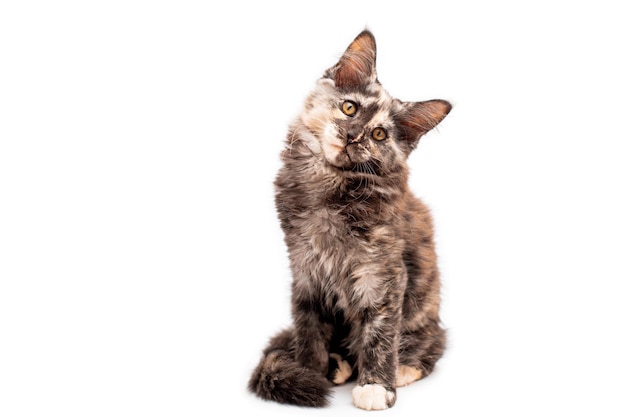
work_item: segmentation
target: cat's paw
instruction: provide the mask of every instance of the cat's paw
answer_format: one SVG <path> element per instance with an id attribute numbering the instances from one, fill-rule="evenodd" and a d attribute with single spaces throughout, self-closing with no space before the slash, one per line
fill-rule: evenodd
<path id="1" fill-rule="evenodd" d="M 395 383 L 396 387 L 400 387 L 408 385 L 413 382 L 418 380 L 422 378 L 423 374 L 421 370 L 411 366 L 401 365 L 398 368 L 396 376 L 396 381 Z"/>
<path id="2" fill-rule="evenodd" d="M 394 391 L 388 390 L 383 386 L 379 384 L 366 384 L 364 385 L 358 385 L 352 390 L 353 404 L 357 407 L 366 410 L 381 410 L 386 409 L 394 405 L 396 399 L 396 395 Z"/>
<path id="3" fill-rule="evenodd" d="M 329 356 L 332 361 L 336 362 L 336 366 L 330 368 L 332 369 L 329 378 L 334 384 L 339 385 L 344 383 L 351 377 L 353 370 L 348 361 L 343 359 L 340 354 L 332 353 Z"/>

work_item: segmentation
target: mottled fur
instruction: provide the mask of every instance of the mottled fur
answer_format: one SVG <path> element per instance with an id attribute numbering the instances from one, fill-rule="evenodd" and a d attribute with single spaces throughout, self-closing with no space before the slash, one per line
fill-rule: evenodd
<path id="1" fill-rule="evenodd" d="M 264 399 L 307 406 L 326 406 L 332 385 L 356 377 L 352 400 L 358 408 L 382 410 L 395 404 L 397 386 L 405 385 L 430 373 L 445 349 L 445 333 L 439 321 L 440 285 L 433 239 L 433 229 L 429 209 L 409 191 L 407 159 L 420 137 L 438 124 L 452 107 L 444 100 L 408 103 L 392 98 L 378 82 L 375 67 L 376 49 L 373 35 L 365 30 L 350 45 L 337 64 L 326 72 L 307 99 L 302 113 L 292 125 L 281 157 L 283 164 L 276 179 L 276 206 L 288 249 L 292 275 L 292 326 L 271 339 L 249 383 L 249 389 Z M 342 107 L 347 100 L 356 106 L 356 113 L 349 115 Z M 382 128 L 386 136 L 383 140 L 375 140 L 375 128 Z"/>

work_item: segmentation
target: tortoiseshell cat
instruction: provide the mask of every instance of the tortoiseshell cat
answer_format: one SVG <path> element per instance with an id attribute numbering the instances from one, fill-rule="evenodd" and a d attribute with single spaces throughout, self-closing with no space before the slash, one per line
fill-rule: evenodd
<path id="1" fill-rule="evenodd" d="M 326 406 L 332 383 L 341 384 L 356 375 L 356 385 L 352 392 L 354 406 L 364 409 L 385 409 L 395 404 L 397 387 L 406 385 L 428 375 L 444 351 L 445 335 L 439 321 L 440 285 L 433 239 L 433 229 L 429 209 L 408 190 L 407 158 L 422 136 L 437 125 L 452 108 L 447 101 L 403 102 L 390 96 L 377 80 L 375 64 L 376 49 L 374 36 L 366 29 L 351 43 L 337 64 L 326 71 L 306 100 L 302 113 L 291 126 L 281 157 L 283 164 L 275 181 L 276 193 L 275 201 L 288 250 L 293 279 L 292 290 L 293 325 L 272 338 L 250 380 L 248 389 L 265 399 L 306 406 Z"/>

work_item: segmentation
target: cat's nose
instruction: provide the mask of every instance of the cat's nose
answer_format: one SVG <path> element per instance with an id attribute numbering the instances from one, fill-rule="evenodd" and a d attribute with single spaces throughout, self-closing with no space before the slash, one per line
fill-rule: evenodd
<path id="1" fill-rule="evenodd" d="M 347 135 L 347 142 L 348 144 L 353 143 L 360 142 L 361 138 L 361 135 L 352 133 L 353 132 L 348 132 Z"/>

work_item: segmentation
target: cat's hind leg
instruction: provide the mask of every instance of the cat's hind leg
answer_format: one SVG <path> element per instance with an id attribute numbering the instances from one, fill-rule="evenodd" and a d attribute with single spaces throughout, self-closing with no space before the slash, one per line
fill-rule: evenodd
<path id="1" fill-rule="evenodd" d="M 445 331 L 434 321 L 425 326 L 413 331 L 406 331 L 402 333 L 399 347 L 398 358 L 399 365 L 396 375 L 396 387 L 404 386 L 427 376 L 431 373 L 436 363 L 444 352 L 446 340 Z"/>
<path id="2" fill-rule="evenodd" d="M 422 370 L 415 367 L 401 364 L 398 368 L 396 375 L 396 381 L 395 383 L 396 387 L 400 387 L 405 386 L 422 378 L 423 374 Z"/>
<path id="3" fill-rule="evenodd" d="M 328 379 L 336 385 L 340 385 L 344 383 L 349 380 L 353 373 L 353 369 L 348 360 L 343 358 L 340 354 L 336 353 L 330 353 L 329 358 L 329 368 Z"/>

